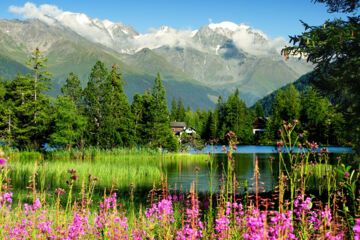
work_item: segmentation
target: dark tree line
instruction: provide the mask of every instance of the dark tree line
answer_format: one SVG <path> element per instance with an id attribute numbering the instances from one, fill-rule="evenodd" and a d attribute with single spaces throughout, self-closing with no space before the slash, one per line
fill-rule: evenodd
<path id="1" fill-rule="evenodd" d="M 295 119 L 301 122 L 297 129 L 307 140 L 330 145 L 342 145 L 347 143 L 350 139 L 346 132 L 346 127 L 344 115 L 338 111 L 338 106 L 333 104 L 326 98 L 320 95 L 318 91 L 311 87 L 303 91 L 299 92 L 291 83 L 287 88 L 278 91 L 274 98 L 270 115 L 266 117 L 267 122 L 264 134 L 253 135 L 253 123 L 256 119 L 265 117 L 262 106 L 259 101 L 255 105 L 253 110 L 248 108 L 243 100 L 240 99 L 238 91 L 230 95 L 226 101 L 219 97 L 218 102 L 214 110 L 203 111 L 197 110 L 193 113 L 189 108 L 185 113 L 185 117 L 181 118 L 182 114 L 178 113 L 184 111 L 181 99 L 177 102 L 174 98 L 171 105 L 171 117 L 172 121 L 184 121 L 187 125 L 195 128 L 197 132 L 204 141 L 216 139 L 222 144 L 226 144 L 225 134 L 230 131 L 234 132 L 238 138 L 240 144 L 272 144 L 280 139 L 279 131 L 282 127 L 283 121 L 291 122 Z"/>
<path id="2" fill-rule="evenodd" d="M 345 133 L 345 122 L 343 114 L 338 111 L 338 107 L 334 105 L 326 98 L 322 96 L 313 88 L 311 88 L 305 92 L 300 92 L 296 90 L 294 86 L 291 84 L 284 90 L 279 90 L 274 100 L 273 105 L 263 140 L 263 141 L 274 140 L 278 139 L 279 131 L 281 128 L 283 121 L 291 122 L 295 119 L 300 121 L 297 131 L 303 135 L 308 141 L 315 141 L 322 144 L 341 145 L 345 144 L 348 139 Z"/>

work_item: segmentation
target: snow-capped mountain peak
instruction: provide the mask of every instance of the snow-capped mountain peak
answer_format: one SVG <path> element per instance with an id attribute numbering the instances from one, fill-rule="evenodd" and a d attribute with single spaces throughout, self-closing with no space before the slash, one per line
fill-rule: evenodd
<path id="1" fill-rule="evenodd" d="M 224 29 L 231 30 L 229 31 L 234 31 L 238 30 L 239 27 L 240 26 L 232 22 L 226 21 L 223 22 L 219 23 L 212 23 L 208 25 L 210 29 L 215 30 L 219 28 Z"/>
<path id="2" fill-rule="evenodd" d="M 178 30 L 167 26 L 163 26 L 158 29 L 152 29 L 149 33 L 141 34 L 137 33 L 131 26 L 120 23 L 115 23 L 109 20 L 93 19 L 82 13 L 75 13 L 62 11 L 55 6 L 47 6 L 46 11 L 43 11 L 42 5 L 38 8 L 33 3 L 28 3 L 21 7 L 15 7 L 11 8 L 13 12 L 23 15 L 24 18 L 36 18 L 50 25 L 56 24 L 60 24 L 72 30 L 78 34 L 94 42 L 102 44 L 119 52 L 124 52 L 131 53 L 143 48 L 147 48 L 154 49 L 162 46 L 183 47 L 188 47 L 209 52 L 217 52 L 218 45 L 221 46 L 230 40 L 237 48 L 254 55 L 263 54 L 272 54 L 285 45 L 285 40 L 279 38 L 274 40 L 270 39 L 260 30 L 256 30 L 245 24 L 237 24 L 232 22 L 226 21 L 218 23 L 212 23 L 198 30 Z"/>

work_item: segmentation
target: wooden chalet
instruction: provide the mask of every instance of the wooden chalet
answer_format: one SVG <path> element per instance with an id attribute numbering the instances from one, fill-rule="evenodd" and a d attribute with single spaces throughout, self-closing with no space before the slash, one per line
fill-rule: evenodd
<path id="1" fill-rule="evenodd" d="M 256 119 L 253 123 L 253 134 L 264 133 L 265 131 L 266 124 L 268 120 L 266 119 L 268 118 L 260 117 Z"/>
<path id="2" fill-rule="evenodd" d="M 186 129 L 186 123 L 184 122 L 178 122 L 174 121 L 176 122 L 170 122 L 170 125 L 172 132 L 176 135 L 180 136 L 182 132 L 184 132 Z"/>

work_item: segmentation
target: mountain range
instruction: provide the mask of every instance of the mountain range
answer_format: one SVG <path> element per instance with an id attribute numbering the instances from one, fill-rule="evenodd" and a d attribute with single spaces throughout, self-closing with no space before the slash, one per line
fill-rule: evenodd
<path id="1" fill-rule="evenodd" d="M 44 15 L 35 19 L 30 19 L 25 21 L 15 20 L 0 20 L 0 76 L 7 78 L 13 78 L 18 72 L 24 73 L 28 72 L 25 62 L 37 46 L 48 59 L 49 71 L 54 74 L 54 90 L 53 94 L 57 94 L 70 72 L 76 73 L 85 87 L 92 66 L 100 59 L 109 67 L 116 63 L 123 75 L 123 79 L 128 85 L 124 87 L 130 101 L 134 93 L 141 93 L 152 86 L 156 73 L 160 72 L 167 91 L 168 103 L 173 98 L 181 97 L 185 105 L 190 105 L 193 109 L 213 107 L 219 95 L 226 97 L 238 88 L 241 96 L 249 106 L 264 96 L 281 87 L 296 80 L 302 75 L 312 70 L 312 66 L 303 60 L 293 59 L 286 61 L 280 54 L 280 50 L 286 44 L 283 38 L 271 39 L 262 32 L 243 24 L 224 22 L 216 24 L 212 23 L 197 30 L 179 30 L 166 26 L 156 29 L 151 29 L 149 33 L 143 34 L 139 33 L 129 25 L 113 22 L 106 20 L 92 19 L 84 14 L 66 12 L 62 12 L 52 17 Z"/>

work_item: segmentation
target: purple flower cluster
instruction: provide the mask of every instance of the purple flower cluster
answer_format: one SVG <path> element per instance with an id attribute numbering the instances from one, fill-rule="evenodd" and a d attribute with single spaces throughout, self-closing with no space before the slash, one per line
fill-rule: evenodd
<path id="1" fill-rule="evenodd" d="M 164 199 L 155 204 L 156 203 L 154 203 L 151 208 L 150 208 L 145 211 L 145 215 L 151 222 L 155 222 L 161 225 L 162 225 L 167 222 L 174 222 L 173 213 L 172 201 L 170 200 Z"/>
<path id="2" fill-rule="evenodd" d="M 353 226 L 354 236 L 354 240 L 360 240 L 360 219 L 356 219 L 356 221 L 355 219 L 356 223 L 354 227 Z"/>
<path id="3" fill-rule="evenodd" d="M 250 240 L 267 239 L 271 240 L 282 239 L 287 240 L 301 238 L 313 239 L 318 238 L 332 240 L 344 239 L 350 234 L 343 232 L 344 228 L 341 227 L 341 221 L 336 223 L 331 211 L 327 206 L 316 210 L 310 197 L 298 196 L 295 201 L 293 213 L 289 210 L 283 212 L 262 210 L 258 209 L 251 205 L 244 210 L 242 205 L 236 202 L 227 202 L 218 206 L 212 228 L 204 229 L 211 224 L 202 222 L 200 216 L 199 201 L 195 194 L 190 195 L 191 199 L 185 208 L 181 208 L 184 214 L 174 215 L 174 204 L 181 205 L 170 197 L 161 200 L 145 210 L 145 218 L 135 219 L 130 230 L 128 220 L 125 216 L 125 212 L 119 210 L 115 194 L 110 195 L 100 203 L 98 213 L 94 214 L 88 210 L 75 209 L 67 215 L 55 215 L 37 199 L 31 204 L 24 204 L 23 208 L 17 209 L 17 213 L 12 213 L 8 205 L 12 203 L 12 193 L 4 193 L 0 196 L 2 207 L 0 213 L 8 220 L 1 222 L 0 228 L 1 239 L 60 239 L 64 240 L 77 239 L 174 239 L 178 240 L 197 239 L 243 239 Z M 356 219 L 356 224 L 352 229 L 355 240 L 360 240 L 360 219 Z M 175 223 L 175 215 L 178 220 L 180 224 Z"/>
<path id="4" fill-rule="evenodd" d="M 191 206 L 187 208 L 186 209 L 186 219 L 181 230 L 177 231 L 177 233 L 176 240 L 198 239 L 201 239 L 203 235 L 204 228 L 204 224 L 203 223 L 200 219 L 199 205 L 199 201 L 195 198 L 193 198 L 191 202 Z"/>
<path id="5" fill-rule="evenodd" d="M 12 201 L 13 193 L 11 192 L 6 192 L 1 194 L 0 195 L 0 207 L 1 209 L 6 206 L 10 211 Z"/>
<path id="6" fill-rule="evenodd" d="M 6 164 L 6 159 L 4 158 L 0 158 L 0 166 L 5 166 Z"/>

